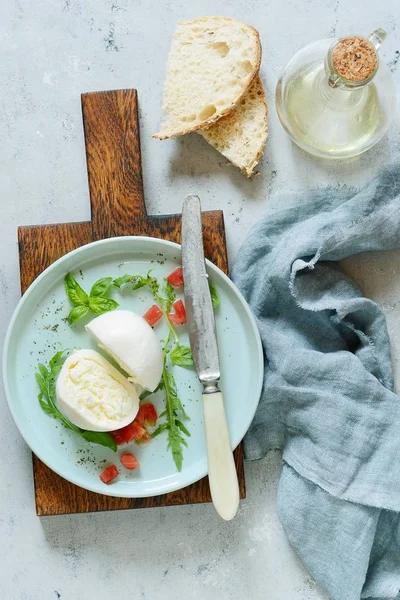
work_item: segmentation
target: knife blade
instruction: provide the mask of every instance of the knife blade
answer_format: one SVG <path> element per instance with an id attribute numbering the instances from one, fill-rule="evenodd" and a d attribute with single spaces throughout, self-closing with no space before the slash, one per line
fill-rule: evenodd
<path id="1" fill-rule="evenodd" d="M 214 505 L 220 516 L 226 520 L 232 519 L 237 512 L 239 501 L 239 492 L 237 475 L 232 452 L 222 395 L 219 389 L 220 369 L 215 321 L 208 281 L 204 253 L 201 214 L 201 204 L 198 196 L 192 195 L 185 199 L 182 211 L 182 257 L 184 281 L 184 291 L 189 337 L 197 375 L 204 388 L 202 395 L 210 490 Z"/>

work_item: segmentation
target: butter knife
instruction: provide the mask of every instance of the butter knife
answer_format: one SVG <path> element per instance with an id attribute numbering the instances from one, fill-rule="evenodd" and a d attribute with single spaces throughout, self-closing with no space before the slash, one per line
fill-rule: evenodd
<path id="1" fill-rule="evenodd" d="M 215 322 L 204 255 L 200 200 L 198 196 L 190 195 L 184 201 L 182 212 L 182 257 L 184 280 L 184 291 L 189 337 L 197 375 L 204 388 L 202 397 L 207 454 L 209 483 L 213 502 L 218 513 L 224 520 L 231 520 L 236 514 L 239 503 L 239 492 L 237 475 L 231 447 L 222 394 L 219 389 L 220 369 Z"/>

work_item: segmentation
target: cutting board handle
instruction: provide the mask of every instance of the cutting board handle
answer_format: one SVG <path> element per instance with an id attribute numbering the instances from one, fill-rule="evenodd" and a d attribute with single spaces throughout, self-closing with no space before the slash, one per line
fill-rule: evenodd
<path id="1" fill-rule="evenodd" d="M 83 93 L 81 97 L 92 219 L 93 239 L 101 239 L 131 233 L 136 229 L 140 231 L 146 218 L 146 212 L 143 189 L 139 131 L 137 91 L 133 89 Z"/>

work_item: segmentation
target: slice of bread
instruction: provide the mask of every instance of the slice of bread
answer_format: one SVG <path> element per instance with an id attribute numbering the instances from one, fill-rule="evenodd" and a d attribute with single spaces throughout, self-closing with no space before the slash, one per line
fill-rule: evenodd
<path id="1" fill-rule="evenodd" d="M 174 36 L 168 60 L 166 80 L 164 88 L 163 109 L 165 116 L 160 131 L 152 137 L 160 139 L 181 135 L 207 127 L 231 111 L 239 102 L 251 84 L 259 69 L 261 57 L 261 46 L 258 32 L 252 27 L 231 18 L 223 17 L 203 17 L 190 21 L 180 21 Z"/>
<path id="2" fill-rule="evenodd" d="M 268 109 L 264 89 L 260 78 L 258 75 L 237 107 L 228 115 L 224 117 L 207 129 L 198 132 L 216 149 L 243 172 L 248 178 L 252 175 L 262 155 L 267 137 L 267 121 Z"/>

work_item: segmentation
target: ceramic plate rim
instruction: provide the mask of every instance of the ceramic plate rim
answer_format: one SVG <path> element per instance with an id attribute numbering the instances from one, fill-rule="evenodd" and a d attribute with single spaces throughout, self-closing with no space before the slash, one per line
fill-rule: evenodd
<path id="1" fill-rule="evenodd" d="M 135 243 L 135 240 L 152 243 L 156 242 L 175 249 L 181 253 L 181 245 L 161 238 L 146 236 L 119 236 L 95 241 L 82 245 L 60 257 L 45 269 L 32 283 L 27 289 L 18 302 L 9 322 L 4 340 L 2 365 L 4 390 L 9 410 L 19 432 L 29 448 L 45 465 L 62 478 L 77 486 L 92 492 L 114 497 L 137 498 L 153 497 L 182 489 L 200 480 L 208 474 L 207 470 L 184 484 L 178 482 L 164 491 L 131 495 L 133 493 L 113 493 L 112 487 L 104 486 L 106 488 L 100 492 L 89 484 L 84 487 L 72 477 L 66 477 L 60 470 L 49 465 L 45 457 L 37 450 L 29 435 L 29 427 L 24 427 L 13 406 L 12 396 L 9 385 L 8 362 L 9 348 L 14 328 L 18 320 L 19 315 L 24 305 L 34 291 L 49 274 L 70 257 L 85 252 L 88 248 L 97 246 L 101 247 L 122 241 Z M 256 387 L 257 395 L 260 399 L 263 382 L 264 360 L 261 340 L 254 316 L 251 312 L 250 308 L 243 296 L 229 277 L 218 267 L 206 258 L 207 266 L 218 273 L 241 303 L 252 329 L 252 333 L 257 344 L 257 355 L 258 361 L 254 371 L 260 370 L 259 382 L 252 382 Z M 234 448 L 239 445 L 251 424 L 258 405 L 257 401 L 253 411 L 249 411 L 238 440 L 233 440 Z"/>

